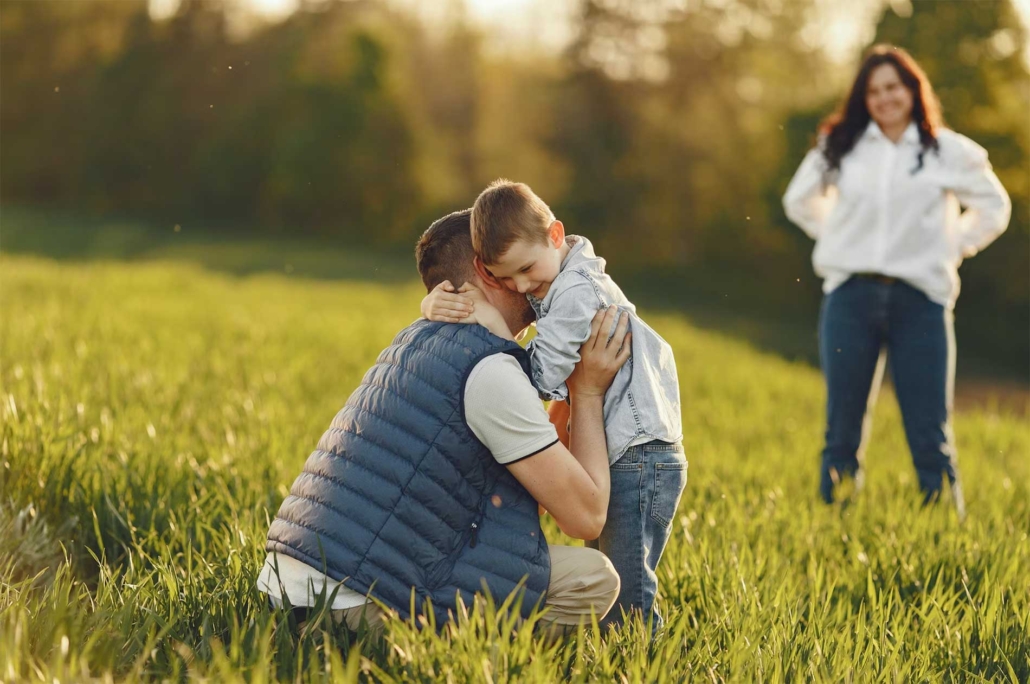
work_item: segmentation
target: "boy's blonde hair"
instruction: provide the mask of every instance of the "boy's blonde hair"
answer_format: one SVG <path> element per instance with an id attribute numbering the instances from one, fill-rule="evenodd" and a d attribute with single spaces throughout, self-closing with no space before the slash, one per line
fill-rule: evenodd
<path id="1" fill-rule="evenodd" d="M 555 218 L 548 205 L 533 192 L 528 185 L 503 179 L 493 181 L 479 196 L 472 209 L 471 222 L 472 245 L 475 252 L 485 264 L 496 264 L 513 243 L 519 240 L 544 243 L 548 241 L 548 231 Z"/>

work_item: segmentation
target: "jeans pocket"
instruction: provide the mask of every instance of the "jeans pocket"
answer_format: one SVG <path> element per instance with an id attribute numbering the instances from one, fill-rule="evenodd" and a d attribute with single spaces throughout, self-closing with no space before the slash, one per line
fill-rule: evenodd
<path id="1" fill-rule="evenodd" d="M 687 480 L 687 471 L 688 465 L 686 461 L 655 464 L 655 474 L 654 491 L 650 514 L 653 519 L 666 528 L 670 527 Z"/>
<path id="2" fill-rule="evenodd" d="M 644 463 L 644 452 L 640 446 L 635 446 L 630 448 L 610 467 L 612 471 L 622 470 L 642 470 Z"/>

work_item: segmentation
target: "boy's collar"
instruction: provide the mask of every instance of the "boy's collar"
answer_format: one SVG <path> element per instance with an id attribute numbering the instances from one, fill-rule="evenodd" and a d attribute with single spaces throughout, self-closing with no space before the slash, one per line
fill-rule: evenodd
<path id="1" fill-rule="evenodd" d="M 578 252 L 585 246 L 586 242 L 585 238 L 575 235 L 567 235 L 565 241 L 570 249 L 562 261 L 560 267 L 560 271 L 564 270 L 574 255 Z"/>

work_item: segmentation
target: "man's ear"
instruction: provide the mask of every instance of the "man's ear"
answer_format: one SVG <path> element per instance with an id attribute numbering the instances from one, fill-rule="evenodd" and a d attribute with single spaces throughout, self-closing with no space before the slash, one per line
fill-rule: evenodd
<path id="1" fill-rule="evenodd" d="M 474 259 L 474 267 L 477 274 L 483 282 L 484 286 L 496 289 L 500 289 L 503 287 L 486 267 L 477 255 Z"/>
<path id="2" fill-rule="evenodd" d="M 558 220 L 554 220 L 550 226 L 548 232 L 548 237 L 553 246 L 557 249 L 559 249 L 565 241 L 565 230 L 562 222 Z"/>

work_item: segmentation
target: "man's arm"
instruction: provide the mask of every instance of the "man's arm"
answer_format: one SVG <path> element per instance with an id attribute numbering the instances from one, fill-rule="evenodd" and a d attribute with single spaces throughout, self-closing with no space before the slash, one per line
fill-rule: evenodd
<path id="1" fill-rule="evenodd" d="M 595 539 L 600 533 L 606 520 L 610 491 L 610 475 L 603 420 L 603 397 L 618 370 L 629 357 L 631 344 L 628 332 L 628 316 L 621 316 L 614 335 L 609 341 L 607 334 L 619 313 L 614 306 L 594 315 L 589 336 L 580 351 L 581 360 L 567 380 L 572 401 L 571 410 L 572 430 L 571 451 L 559 442 L 534 455 L 508 465 L 509 470 L 540 504 L 549 511 L 561 530 L 574 538 Z"/>

